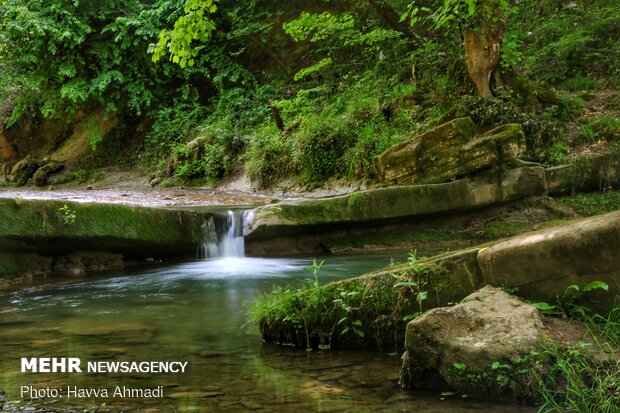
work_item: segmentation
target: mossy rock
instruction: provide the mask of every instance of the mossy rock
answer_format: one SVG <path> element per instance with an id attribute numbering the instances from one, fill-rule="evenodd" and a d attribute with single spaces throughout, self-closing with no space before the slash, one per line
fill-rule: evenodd
<path id="1" fill-rule="evenodd" d="M 196 212 L 102 204 L 88 204 L 43 200 L 0 199 L 0 250 L 16 252 L 34 252 L 45 255 L 59 255 L 81 250 L 117 252 L 126 256 L 139 258 L 154 257 L 187 257 L 195 255 L 196 248 L 202 241 L 202 233 L 201 226 L 205 219 L 205 214 Z"/>
<path id="2" fill-rule="evenodd" d="M 525 138 L 520 126 L 515 124 L 501 126 L 481 135 L 476 136 L 476 128 L 470 117 L 452 120 L 410 140 L 393 146 L 376 157 L 373 162 L 379 179 L 384 182 L 395 182 L 399 184 L 411 184 L 440 183 L 475 174 L 487 169 L 500 167 L 520 155 Z"/>
<path id="3" fill-rule="evenodd" d="M 380 349 L 388 351 L 400 351 L 403 345 L 406 322 L 409 316 L 419 310 L 414 289 L 408 286 L 413 282 L 423 285 L 428 294 L 423 306 L 424 310 L 459 301 L 479 287 L 482 280 L 476 261 L 477 249 L 473 248 L 442 256 L 420 261 L 420 267 L 415 270 L 407 264 L 399 265 L 380 271 L 358 277 L 331 283 L 315 288 L 311 287 L 297 291 L 277 292 L 264 297 L 255 303 L 252 311 L 254 320 L 258 324 L 264 340 L 287 345 L 319 347 L 327 345 L 333 348 L 362 349 Z M 355 320 L 362 322 L 357 332 L 352 328 Z M 348 313 L 343 308 L 342 303 L 356 309 Z"/>
<path id="4" fill-rule="evenodd" d="M 405 351 L 401 373 L 401 383 L 404 387 L 429 388 L 436 390 L 455 390 L 461 393 L 482 396 L 486 398 L 516 400 L 531 402 L 536 399 L 538 385 L 526 368 L 523 373 L 512 374 L 512 364 L 529 356 L 532 351 L 541 351 L 544 334 L 543 320 L 538 310 L 499 289 L 487 286 L 465 298 L 463 302 L 451 307 L 441 307 L 430 310 L 408 324 L 406 330 Z M 498 371 L 499 366 L 508 366 Z"/>
<path id="5" fill-rule="evenodd" d="M 477 209 L 491 205 L 526 198 L 530 196 L 546 194 L 545 173 L 543 167 L 527 167 L 511 170 L 504 174 L 500 183 L 495 175 L 439 184 L 393 187 L 362 191 L 344 196 L 320 199 L 285 202 L 257 208 L 253 218 L 248 226 L 247 239 L 249 243 L 284 235 L 316 233 L 342 225 L 349 225 L 355 223 L 377 223 L 402 220 L 416 217 L 451 213 Z"/>
<path id="6" fill-rule="evenodd" d="M 11 176 L 13 177 L 13 181 L 17 186 L 25 185 L 26 183 L 40 166 L 39 162 L 34 159 L 29 155 L 27 157 L 16 163 L 13 167 L 11 171 Z"/>
<path id="7" fill-rule="evenodd" d="M 610 213 L 580 220 L 560 226 L 522 234 L 480 250 L 478 260 L 485 283 L 498 286 L 503 285 L 518 288 L 520 293 L 531 299 L 555 303 L 556 297 L 562 297 L 567 287 L 574 284 L 582 288 L 594 281 L 604 281 L 608 286 L 610 291 L 595 291 L 584 294 L 581 298 L 583 304 L 599 309 L 610 308 L 620 293 L 620 210 Z"/>
<path id="8" fill-rule="evenodd" d="M 620 157 L 615 153 L 604 154 L 577 159 L 573 164 L 551 167 L 546 169 L 546 177 L 548 184 L 550 195 L 554 195 L 597 190 L 605 190 L 611 188 L 620 188 Z"/>
<path id="9" fill-rule="evenodd" d="M 18 277 L 22 279 L 30 279 L 37 276 L 46 276 L 51 272 L 52 266 L 52 258 L 42 256 L 32 253 L 12 253 L 0 252 L 0 287 L 10 284 L 10 281 Z"/>

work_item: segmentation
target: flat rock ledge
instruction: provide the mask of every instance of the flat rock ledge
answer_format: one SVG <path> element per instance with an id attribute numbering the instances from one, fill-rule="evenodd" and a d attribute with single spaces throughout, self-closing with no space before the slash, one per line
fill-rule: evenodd
<path id="1" fill-rule="evenodd" d="M 456 215 L 539 196 L 549 196 L 577 192 L 620 187 L 620 161 L 617 154 L 603 154 L 577 160 L 574 164 L 547 168 L 522 162 L 507 153 L 501 156 L 504 162 L 501 167 L 476 169 L 471 175 L 452 174 L 448 181 L 429 183 L 425 180 L 409 181 L 407 185 L 365 190 L 342 196 L 306 200 L 288 201 L 263 206 L 254 210 L 244 229 L 247 251 L 252 254 L 280 255 L 284 253 L 314 252 L 322 250 L 324 245 L 328 245 L 338 231 L 354 227 L 364 227 L 369 228 L 403 222 L 418 222 L 436 217 Z M 443 165 L 458 168 L 460 156 Z M 493 150 L 506 153 L 491 140 Z M 291 247 L 291 244 L 303 249 L 298 251 Z M 511 125 L 504 127 L 509 135 Z M 452 127 L 456 124 L 447 124 L 445 128 Z"/>
<path id="2" fill-rule="evenodd" d="M 0 286 L 13 284 L 52 274 L 80 275 L 86 272 L 123 268 L 124 260 L 163 259 L 195 257 L 197 248 L 203 241 L 202 225 L 209 213 L 105 204 L 87 204 L 44 200 L 0 199 Z"/>

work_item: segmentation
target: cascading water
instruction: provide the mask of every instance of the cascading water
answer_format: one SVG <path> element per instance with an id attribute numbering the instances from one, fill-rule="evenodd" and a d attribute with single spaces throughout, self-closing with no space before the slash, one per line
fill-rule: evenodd
<path id="1" fill-rule="evenodd" d="M 204 259 L 220 257 L 243 257 L 245 250 L 243 232 L 242 213 L 228 210 L 224 221 L 221 216 L 213 215 L 203 223 L 202 227 L 203 233 L 203 242 L 199 249 L 197 254 L 199 259 Z"/>

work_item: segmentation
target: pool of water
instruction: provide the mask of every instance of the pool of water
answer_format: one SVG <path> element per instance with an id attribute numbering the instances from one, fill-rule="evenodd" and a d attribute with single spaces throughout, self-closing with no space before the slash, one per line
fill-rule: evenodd
<path id="1" fill-rule="evenodd" d="M 171 411 L 344 412 L 531 412 L 532 408 L 490 404 L 453 396 L 444 399 L 437 393 L 413 393 L 399 389 L 397 381 L 401 354 L 328 351 L 308 351 L 263 344 L 255 327 L 247 323 L 246 307 L 253 299 L 276 286 L 299 285 L 305 282 L 312 259 L 221 258 L 156 267 L 128 269 L 122 272 L 77 280 L 63 280 L 55 283 L 18 290 L 0 292 L 0 386 L 13 411 L 24 405 L 84 411 L 165 412 Z M 78 357 L 85 361 L 187 361 L 187 372 L 179 374 L 96 373 L 20 373 L 21 357 Z M 108 389 L 111 394 L 116 385 L 131 388 L 163 388 L 163 398 L 65 397 L 20 398 L 20 389 L 23 385 L 65 391 L 66 387 Z M 392 256 L 368 256 L 328 257 L 320 273 L 321 283 L 353 276 L 389 265 Z M 404 262 L 405 253 L 392 257 Z"/>

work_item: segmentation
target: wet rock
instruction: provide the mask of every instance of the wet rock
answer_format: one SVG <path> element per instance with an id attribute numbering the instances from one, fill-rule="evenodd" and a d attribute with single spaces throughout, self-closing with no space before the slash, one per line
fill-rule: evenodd
<path id="1" fill-rule="evenodd" d="M 544 168 L 533 166 L 509 170 L 502 174 L 500 181 L 495 173 L 473 179 L 464 179 L 441 184 L 404 186 L 367 190 L 333 198 L 283 202 L 278 204 L 265 205 L 256 209 L 247 226 L 246 242 L 250 249 L 252 242 L 279 237 L 322 231 L 336 224 L 371 223 L 384 222 L 388 220 L 402 220 L 434 214 L 442 214 L 472 210 L 547 193 Z"/>
<path id="2" fill-rule="evenodd" d="M 4 180 L 7 182 L 12 182 L 14 178 L 11 174 L 12 169 L 14 165 L 14 162 L 6 162 L 2 164 L 2 169 Z M 0 135 L 0 140 L 1 138 L 1 133 Z"/>
<path id="3" fill-rule="evenodd" d="M 39 162 L 34 159 L 29 155 L 23 159 L 13 166 L 11 171 L 11 175 L 13 178 L 13 182 L 20 186 L 25 184 L 32 176 L 39 167 Z"/>
<path id="4" fill-rule="evenodd" d="M 604 190 L 610 188 L 620 188 L 620 160 L 616 154 L 602 154 L 577 160 L 572 165 L 563 165 L 552 167 L 546 169 L 546 177 L 548 184 L 550 195 L 570 193 L 592 190 Z"/>
<path id="5" fill-rule="evenodd" d="M 74 275 L 82 275 L 89 272 L 116 270 L 124 268 L 123 256 L 119 254 L 105 252 L 87 251 L 78 251 L 65 256 L 61 256 L 55 257 L 53 267 L 53 272 L 57 274 Z"/>
<path id="6" fill-rule="evenodd" d="M 520 153 L 524 140 L 524 135 L 519 125 L 503 125 L 481 135 L 476 135 L 476 128 L 470 117 L 453 120 L 409 140 L 390 147 L 374 159 L 374 165 L 379 179 L 385 182 L 394 182 L 401 184 L 440 183 L 471 175 L 482 170 L 515 164 L 514 160 Z"/>
<path id="7" fill-rule="evenodd" d="M 150 339 L 155 335 L 156 328 L 138 324 L 120 324 L 115 326 L 82 326 L 79 328 L 74 328 L 70 327 L 61 331 L 63 335 L 93 337 L 103 337 L 107 336 L 123 338 L 127 343 L 132 342 L 131 338 L 140 337 Z"/>
<path id="8" fill-rule="evenodd" d="M 52 258 L 32 253 L 0 252 L 0 285 L 2 285 L 4 277 L 6 277 L 6 283 L 10 282 L 23 281 L 38 277 L 45 277 L 51 273 L 52 265 Z M 1 247 L 3 242 L 0 242 Z"/>
<path id="9" fill-rule="evenodd" d="M 221 408 L 227 408 L 235 406 L 236 406 L 241 402 L 234 400 L 230 400 L 232 401 L 224 401 L 218 404 L 220 405 L 217 405 Z"/>
<path id="10" fill-rule="evenodd" d="M 108 349 L 90 352 L 92 358 L 115 358 L 126 354 L 127 350 L 123 348 L 112 348 Z"/>
<path id="11" fill-rule="evenodd" d="M 591 305 L 604 304 L 611 305 L 616 295 L 620 293 L 620 263 L 618 259 L 620 248 L 620 210 L 610 213 L 580 220 L 570 224 L 523 234 L 480 250 L 477 259 L 485 282 L 494 285 L 506 285 L 519 288 L 520 293 L 531 299 L 548 301 L 557 295 L 562 295 L 568 286 L 574 284 L 582 287 L 595 280 L 600 280 L 609 284 L 609 292 L 594 291 L 582 297 Z"/>
<path id="12" fill-rule="evenodd" d="M 539 348 L 543 335 L 543 323 L 538 310 L 499 289 L 487 286 L 465 298 L 462 303 L 453 307 L 441 307 L 428 311 L 407 325 L 405 344 L 406 349 L 401 370 L 401 384 L 406 387 L 420 387 L 443 388 L 447 385 L 458 390 L 471 392 L 477 389 L 483 394 L 497 393 L 495 381 L 463 383 L 455 379 L 455 363 L 464 366 L 471 375 L 491 370 L 494 361 L 509 364 Z"/>
<path id="13" fill-rule="evenodd" d="M 49 175 L 62 171 L 64 169 L 64 165 L 62 163 L 55 161 L 50 161 L 43 166 L 39 168 L 35 172 L 32 177 L 33 183 L 37 186 L 43 186 L 47 185 Z"/>
<path id="14" fill-rule="evenodd" d="M 196 354 L 199 356 L 205 358 L 217 358 L 221 357 L 225 355 L 225 352 L 219 351 L 210 351 L 204 350 L 206 351 L 200 351 Z"/>
<path id="15" fill-rule="evenodd" d="M 38 254 L 48 256 L 65 256 L 77 251 L 106 251 L 136 258 L 166 258 L 195 256 L 196 246 L 202 243 L 204 237 L 201 226 L 210 213 L 103 204 L 89 204 L 60 201 L 20 199 L 0 199 L 0 249 L 17 253 L 25 253 L 36 250 Z M 75 223 L 67 222 L 62 210 L 66 206 L 75 217 Z M 98 266 L 98 262 L 90 263 L 83 261 L 84 266 Z M 5 265 L 0 260 L 0 269 Z"/>

